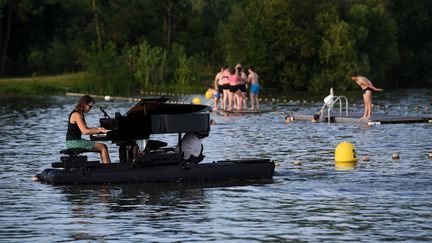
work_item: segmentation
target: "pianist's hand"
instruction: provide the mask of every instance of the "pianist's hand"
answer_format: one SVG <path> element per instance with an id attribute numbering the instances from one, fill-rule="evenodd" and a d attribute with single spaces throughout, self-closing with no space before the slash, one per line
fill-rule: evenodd
<path id="1" fill-rule="evenodd" d="M 98 133 L 107 133 L 108 131 L 112 131 L 107 129 L 106 129 L 102 127 L 98 127 L 97 129 Z"/>

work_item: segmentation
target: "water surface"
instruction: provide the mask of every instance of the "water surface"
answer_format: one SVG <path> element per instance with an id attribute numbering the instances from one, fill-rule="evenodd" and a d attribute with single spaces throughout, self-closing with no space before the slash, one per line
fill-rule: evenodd
<path id="1" fill-rule="evenodd" d="M 31 177 L 59 159 L 59 150 L 64 148 L 67 116 L 77 101 L 77 97 L 49 97 L 0 98 L 0 242 L 6 242 L 101 241 L 180 242 L 203 241 L 236 242 L 269 242 L 310 241 L 335 242 L 432 241 L 432 161 L 427 158 L 432 149 L 431 124 L 405 124 L 366 126 L 350 124 L 316 124 L 305 122 L 284 123 L 284 115 L 289 112 L 314 112 L 321 107 L 322 101 L 317 99 L 313 102 L 307 98 L 294 98 L 291 102 L 263 103 L 262 109 L 273 108 L 278 112 L 229 117 L 211 115 L 216 122 L 209 137 L 203 140 L 207 162 L 224 159 L 257 158 L 271 158 L 279 164 L 272 183 L 231 183 L 179 185 L 167 184 L 98 185 L 84 186 L 53 186 L 30 181 Z M 432 90 L 402 90 L 374 95 L 375 112 L 397 115 L 432 115 L 428 109 L 432 106 Z M 336 170 L 333 158 L 335 147 L 342 141 L 353 142 L 360 156 L 369 155 L 370 161 L 359 161 L 357 167 L 347 171 Z M 96 100 L 96 106 L 104 106 L 110 115 L 117 111 L 125 113 L 135 102 Z M 102 114 L 96 108 L 85 117 L 89 125 L 96 126 Z M 361 111 L 361 96 L 350 97 L 352 111 Z M 161 135 L 154 137 L 175 145 L 177 135 Z M 108 143 L 113 162 L 118 160 L 117 147 Z M 400 160 L 391 160 L 392 153 L 399 153 Z M 293 160 L 299 160 L 302 165 L 294 165 Z M 180 97 L 183 102 L 192 97 Z M 89 159 L 99 159 L 95 154 Z"/>

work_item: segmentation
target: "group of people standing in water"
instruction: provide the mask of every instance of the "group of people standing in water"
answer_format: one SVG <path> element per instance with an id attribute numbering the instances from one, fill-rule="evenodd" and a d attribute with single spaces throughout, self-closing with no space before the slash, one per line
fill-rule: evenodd
<path id="1" fill-rule="evenodd" d="M 215 77 L 214 84 L 215 89 L 214 100 L 214 109 L 218 110 L 220 103 L 223 110 L 229 111 L 236 110 L 247 110 L 247 93 L 248 85 L 250 90 L 251 110 L 259 110 L 259 104 L 258 95 L 260 88 L 258 81 L 258 75 L 255 71 L 254 67 L 248 67 L 248 76 L 244 71 L 242 66 L 239 62 L 234 68 L 230 68 L 227 65 L 222 67 Z"/>

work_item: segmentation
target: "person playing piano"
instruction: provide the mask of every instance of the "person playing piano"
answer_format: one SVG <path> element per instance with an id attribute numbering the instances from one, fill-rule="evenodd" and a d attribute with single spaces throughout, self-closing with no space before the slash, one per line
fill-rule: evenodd
<path id="1" fill-rule="evenodd" d="M 95 142 L 81 138 L 82 133 L 86 135 L 95 134 L 106 133 L 110 131 L 102 127 L 91 128 L 87 126 L 85 119 L 84 114 L 90 111 L 94 104 L 94 100 L 88 95 L 83 95 L 80 99 L 74 110 L 70 114 L 68 120 L 67 132 L 66 137 L 66 148 L 82 148 L 86 149 L 90 151 L 99 152 L 101 157 L 102 163 L 106 164 L 110 164 L 110 159 L 107 147 L 105 144 Z"/>

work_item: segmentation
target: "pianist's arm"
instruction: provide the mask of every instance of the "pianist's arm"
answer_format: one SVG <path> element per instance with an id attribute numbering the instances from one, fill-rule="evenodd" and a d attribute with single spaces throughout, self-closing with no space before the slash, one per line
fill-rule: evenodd
<path id="1" fill-rule="evenodd" d="M 83 117 L 84 116 L 77 112 L 74 112 L 71 117 L 71 122 L 76 122 L 78 126 L 82 133 L 82 134 L 87 135 L 95 134 L 106 133 L 111 130 L 104 129 L 106 128 L 100 127 L 92 128 L 88 127 Z"/>

